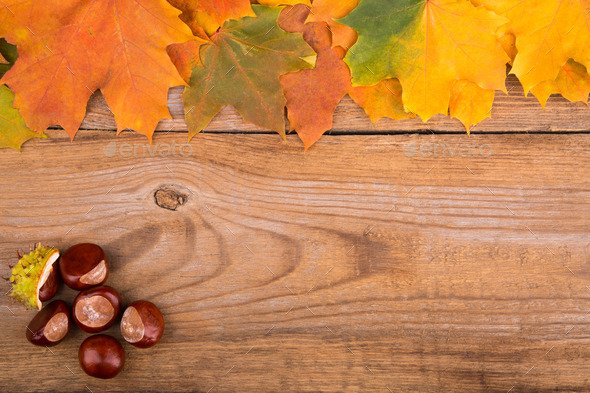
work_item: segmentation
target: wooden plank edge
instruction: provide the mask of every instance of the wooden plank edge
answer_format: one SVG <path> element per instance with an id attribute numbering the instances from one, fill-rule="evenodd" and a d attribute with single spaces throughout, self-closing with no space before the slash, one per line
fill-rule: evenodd
<path id="1" fill-rule="evenodd" d="M 507 79 L 508 96 L 502 92 L 497 92 L 491 116 L 472 128 L 472 133 L 541 132 L 590 132 L 590 111 L 585 103 L 571 102 L 560 96 L 554 96 L 549 99 L 545 111 L 533 96 L 525 97 L 523 89 L 519 82 L 514 76 L 510 75 Z M 374 126 L 364 112 L 350 97 L 346 96 L 340 103 L 334 114 L 333 127 L 328 133 L 357 134 L 408 133 L 466 133 L 465 129 L 459 121 L 439 114 L 424 124 L 421 119 L 395 120 L 383 118 Z M 224 107 L 203 132 L 218 133 L 274 133 L 244 121 L 238 112 L 232 107 Z M 116 131 L 116 123 L 101 93 L 97 92 L 89 101 L 86 118 L 80 129 Z M 187 128 L 181 96 L 183 87 L 171 88 L 169 95 L 169 107 L 172 119 L 162 120 L 157 127 L 156 132 L 186 132 Z"/>

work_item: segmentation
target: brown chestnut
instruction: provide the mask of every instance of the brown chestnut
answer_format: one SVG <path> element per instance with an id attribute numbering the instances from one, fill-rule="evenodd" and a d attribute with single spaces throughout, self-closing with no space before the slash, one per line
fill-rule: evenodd
<path id="1" fill-rule="evenodd" d="M 121 332 L 124 339 L 131 344 L 137 347 L 146 348 L 153 346 L 161 339 L 164 329 L 164 320 L 160 311 L 153 303 L 146 301 L 135 301 L 124 311 L 121 322 Z"/>
<path id="2" fill-rule="evenodd" d="M 56 262 L 51 269 L 44 283 L 39 290 L 39 300 L 43 302 L 51 300 L 57 293 L 61 284 L 61 279 L 60 275 L 58 271 L 58 266 Z"/>
<path id="3" fill-rule="evenodd" d="M 72 315 L 75 323 L 83 330 L 89 333 L 96 333 L 107 329 L 113 325 L 119 315 L 121 304 L 121 298 L 117 291 L 111 287 L 107 286 L 101 286 L 88 289 L 79 293 L 74 300 L 72 311 Z"/>
<path id="4" fill-rule="evenodd" d="M 50 303 L 43 308 L 36 315 L 29 323 L 26 330 L 26 338 L 33 344 L 41 346 L 51 346 L 56 345 L 63 340 L 70 330 L 71 321 L 70 320 L 70 312 L 66 303 L 61 300 L 57 300 Z"/>
<path id="5" fill-rule="evenodd" d="M 107 279 L 109 272 L 108 263 L 103 250 L 99 245 L 88 243 L 82 243 L 70 247 L 61 257 L 59 264 L 62 280 L 71 288 L 77 290 L 82 290 L 103 284 Z"/>
<path id="6" fill-rule="evenodd" d="M 114 378 L 122 370 L 125 360 L 125 353 L 123 348 L 119 342 L 114 338 L 110 336 L 102 334 L 98 334 L 90 337 L 83 341 L 79 349 L 78 355 L 80 364 L 85 373 L 93 377 L 105 379 Z"/>

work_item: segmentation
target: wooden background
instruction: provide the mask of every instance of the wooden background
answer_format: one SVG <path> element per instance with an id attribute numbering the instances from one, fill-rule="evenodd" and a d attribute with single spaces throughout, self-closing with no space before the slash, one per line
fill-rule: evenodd
<path id="1" fill-rule="evenodd" d="M 332 392 L 589 392 L 590 384 L 590 110 L 584 105 L 552 97 L 545 112 L 534 98 L 524 99 L 521 87 L 511 78 L 508 97 L 499 92 L 493 114 L 467 137 L 458 122 L 438 117 L 424 126 L 419 120 L 381 121 L 375 129 L 347 97 L 336 112 L 334 129 L 305 154 L 296 135 L 283 140 L 277 135 L 243 123 L 234 110 L 226 108 L 206 130 L 174 156 L 166 156 L 167 146 L 184 144 L 186 135 L 178 89 L 171 91 L 171 110 L 175 119 L 161 123 L 150 154 L 144 137 L 126 132 L 116 139 L 113 119 L 100 94 L 92 99 L 83 129 L 72 144 L 63 130 L 49 130 L 50 139 L 28 142 L 21 153 L 4 149 L 0 154 L 0 275 L 7 276 L 16 250 L 40 240 L 64 248 L 87 240 L 104 246 L 112 267 L 108 283 L 119 289 L 126 302 L 144 298 L 161 306 L 168 327 L 160 344 L 146 351 L 126 345 L 128 363 L 115 380 L 103 381 L 85 376 L 77 362 L 77 348 L 86 335 L 76 328 L 61 345 L 49 349 L 31 346 L 25 339 L 25 326 L 34 314 L 2 297 L 0 313 L 0 391 L 57 391 Z M 60 296 L 71 301 L 75 293 L 63 288 Z M 120 339 L 117 328 L 108 331 Z"/>

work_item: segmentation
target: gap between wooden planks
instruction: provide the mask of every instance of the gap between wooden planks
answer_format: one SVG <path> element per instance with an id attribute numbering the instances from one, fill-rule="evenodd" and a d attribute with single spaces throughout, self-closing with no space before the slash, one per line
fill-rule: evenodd
<path id="1" fill-rule="evenodd" d="M 536 132 L 571 132 L 590 131 L 590 109 L 583 102 L 572 103 L 559 96 L 553 96 L 548 101 L 547 110 L 543 110 L 536 98 L 530 94 L 526 99 L 522 87 L 514 76 L 510 75 L 507 80 L 508 95 L 497 91 L 491 117 L 472 128 L 473 133 Z M 429 133 L 465 133 L 465 129 L 458 120 L 438 115 L 425 124 L 419 119 L 413 119 L 397 121 L 385 118 L 373 126 L 363 110 L 347 96 L 341 102 L 335 113 L 333 127 L 330 132 L 355 134 L 424 132 Z M 243 120 L 237 111 L 230 107 L 226 107 L 213 120 L 204 132 L 225 133 L 252 133 L 269 132 Z M 101 94 L 97 92 L 89 102 L 87 116 L 82 126 L 83 129 L 98 130 L 117 130 L 114 118 Z M 184 118 L 184 113 L 180 87 L 171 89 L 169 96 L 169 107 L 173 120 L 162 120 L 156 130 L 164 132 L 187 132 L 187 127 Z"/>
<path id="2" fill-rule="evenodd" d="M 144 156 L 145 139 L 128 134 L 116 139 L 104 131 L 83 131 L 72 144 L 62 131 L 49 131 L 51 139 L 30 141 L 22 153 L 4 150 L 0 156 L 0 261 L 13 261 L 14 251 L 40 239 L 63 249 L 76 242 L 91 241 L 103 245 L 113 264 L 109 284 L 119 289 L 125 301 L 144 298 L 161 306 L 168 326 L 162 342 L 149 351 L 126 346 L 128 364 L 116 380 L 98 381 L 83 374 L 77 365 L 77 349 L 85 335 L 75 328 L 70 338 L 50 351 L 27 344 L 23 328 L 33 314 L 1 297 L 0 391 L 148 391 L 243 392 L 263 391 L 336 392 L 468 391 L 472 392 L 589 391 L 590 281 L 590 135 L 452 135 L 342 136 L 325 138 L 305 154 L 294 135 L 281 143 L 276 135 L 199 135 L 192 140 L 190 157 Z M 429 156 L 429 145 L 460 146 L 464 143 L 486 147 L 485 154 Z M 138 157 L 125 157 L 104 148 L 112 141 L 137 147 Z M 158 149 L 179 142 L 177 133 L 157 136 Z M 153 197 L 156 190 L 167 190 L 166 204 L 177 211 L 160 208 Z M 63 289 L 62 296 L 72 300 L 74 292 Z M 0 274 L 7 277 L 9 269 L 2 263 Z M 116 327 L 108 332 L 120 338 Z"/>

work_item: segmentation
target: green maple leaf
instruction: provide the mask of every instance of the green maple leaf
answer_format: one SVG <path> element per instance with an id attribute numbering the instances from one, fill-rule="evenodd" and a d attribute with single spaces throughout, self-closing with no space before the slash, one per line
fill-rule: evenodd
<path id="1" fill-rule="evenodd" d="M 0 86 L 0 148 L 9 147 L 20 151 L 21 145 L 28 140 L 37 137 L 45 138 L 45 135 L 30 130 L 21 116 L 18 110 L 13 108 L 14 94 L 7 86 Z"/>
<path id="2" fill-rule="evenodd" d="M 20 151 L 22 144 L 28 140 L 37 137 L 45 138 L 46 136 L 30 130 L 21 116 L 18 110 L 13 108 L 14 94 L 7 86 L 0 86 L 0 148 L 12 148 Z M 16 47 L 7 43 L 4 39 L 0 39 L 0 56 L 7 61 L 7 64 L 0 64 L 0 77 L 7 71 L 17 58 Z"/>
<path id="3" fill-rule="evenodd" d="M 280 28 L 277 21 L 282 7 L 255 6 L 252 8 L 258 17 L 245 17 L 237 21 L 228 22 L 216 33 L 211 38 L 211 42 L 200 47 L 201 66 L 197 66 L 193 69 L 189 85 L 183 94 L 186 121 L 189 129 L 189 139 L 206 127 L 215 115 L 226 105 L 230 105 L 237 109 L 245 120 L 267 129 L 273 130 L 284 136 L 285 130 L 284 108 L 286 103 L 279 80 L 279 75 L 313 66 L 303 59 L 316 53 L 307 45 L 300 34 L 288 33 Z"/>

